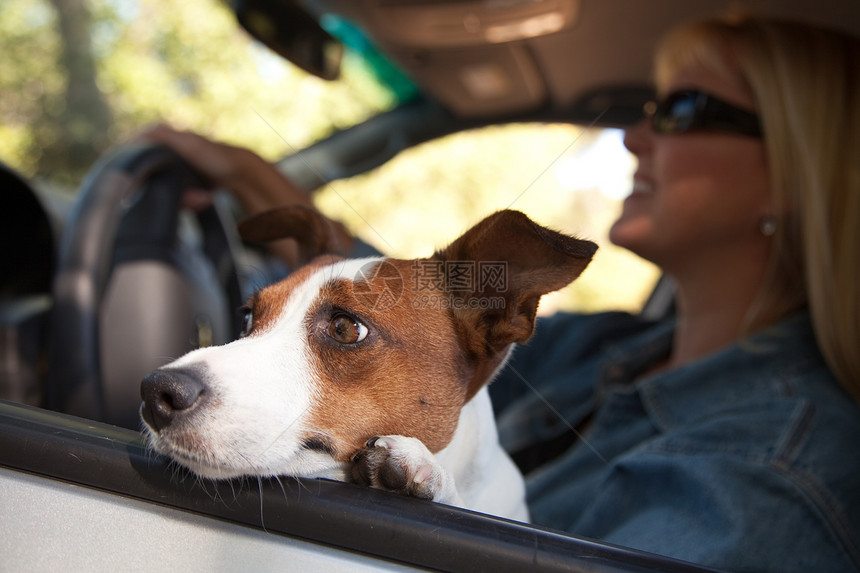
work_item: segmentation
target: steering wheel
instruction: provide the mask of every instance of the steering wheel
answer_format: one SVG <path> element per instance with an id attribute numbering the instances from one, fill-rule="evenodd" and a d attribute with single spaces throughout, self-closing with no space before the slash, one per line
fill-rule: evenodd
<path id="1" fill-rule="evenodd" d="M 240 244 L 233 225 L 215 205 L 192 216 L 179 207 L 183 188 L 205 186 L 205 180 L 172 150 L 152 143 L 123 146 L 97 163 L 86 177 L 61 237 L 53 291 L 54 303 L 50 323 L 46 406 L 63 412 L 131 428 L 138 428 L 139 382 L 146 373 L 199 346 L 227 343 L 239 334 L 237 310 L 243 302 L 235 255 Z"/>

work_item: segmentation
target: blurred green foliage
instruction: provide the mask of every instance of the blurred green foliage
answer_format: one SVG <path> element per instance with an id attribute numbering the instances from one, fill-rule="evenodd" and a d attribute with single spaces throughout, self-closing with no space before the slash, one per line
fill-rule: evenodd
<path id="1" fill-rule="evenodd" d="M 29 177 L 37 176 L 74 187 L 89 166 L 108 146 L 125 141 L 152 122 L 166 122 L 253 149 L 270 160 L 286 154 L 283 136 L 294 148 L 300 148 L 338 128 L 349 126 L 393 104 L 390 94 L 376 83 L 356 61 L 346 57 L 341 81 L 328 83 L 311 76 L 282 61 L 247 36 L 236 23 L 232 14 L 219 0 L 1 0 L 0 5 L 0 53 L 2 57 L 0 80 L 0 158 Z M 95 86 L 111 112 L 111 121 L 90 136 L 91 157 L 72 165 L 55 159 L 65 152 L 64 143 L 75 135 L 67 91 L 72 75 L 63 62 L 64 50 L 88 51 L 95 63 Z M 67 45 L 61 32 L 57 5 L 76 14 L 88 13 L 88 45 Z"/>
<path id="2" fill-rule="evenodd" d="M 247 37 L 228 9 L 217 0 L 0 0 L 0 160 L 41 184 L 74 189 L 93 161 L 112 145 L 125 142 L 153 122 L 165 122 L 252 149 L 271 161 L 296 151 L 338 129 L 345 128 L 394 105 L 394 97 L 374 80 L 360 60 L 347 52 L 339 82 L 324 82 L 287 64 Z M 542 304 L 543 309 L 637 308 L 654 283 L 656 269 L 608 243 L 605 235 L 621 204 L 600 191 L 600 182 L 562 183 L 558 167 L 574 160 L 574 169 L 592 170 L 592 159 L 577 162 L 600 134 L 565 125 L 515 125 L 491 127 L 445 138 L 408 151 L 371 173 L 330 184 L 316 193 L 320 209 L 346 222 L 357 234 L 383 251 L 399 256 L 422 256 L 445 244 L 486 214 L 501 208 L 519 208 L 541 223 L 597 241 L 601 247 L 593 264 L 575 285 Z M 618 147 L 605 170 L 605 177 L 629 177 L 632 159 Z"/>

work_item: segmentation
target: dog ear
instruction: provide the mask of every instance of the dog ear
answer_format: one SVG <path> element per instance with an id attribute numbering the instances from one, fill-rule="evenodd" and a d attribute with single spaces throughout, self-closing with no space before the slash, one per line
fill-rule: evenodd
<path id="1" fill-rule="evenodd" d="M 312 208 L 300 205 L 294 205 L 263 212 L 249 217 L 239 222 L 238 229 L 240 236 L 246 241 L 258 243 L 266 243 L 282 239 L 294 239 L 298 248 L 297 265 L 302 265 L 322 254 L 346 255 L 349 247 L 349 235 L 336 223 Z"/>
<path id="2" fill-rule="evenodd" d="M 471 340 L 468 345 L 477 357 L 501 353 L 512 343 L 525 343 L 533 333 L 538 305 L 541 296 L 564 287 L 578 277 L 589 263 L 598 247 L 594 243 L 566 235 L 538 225 L 520 211 L 504 210 L 485 218 L 444 250 L 433 256 L 445 262 L 446 294 L 455 297 L 460 304 L 452 304 L 456 318 Z M 452 271 L 456 272 L 457 264 L 474 271 L 472 285 L 456 284 Z"/>

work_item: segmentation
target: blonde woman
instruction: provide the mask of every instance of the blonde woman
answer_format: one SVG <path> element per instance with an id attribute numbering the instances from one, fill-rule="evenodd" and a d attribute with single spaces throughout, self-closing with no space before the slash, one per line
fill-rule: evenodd
<path id="1" fill-rule="evenodd" d="M 585 316 L 557 316 L 540 325 L 534 341 L 521 350 L 494 386 L 503 441 L 527 471 L 533 521 L 566 531 L 729 570 L 766 571 L 835 571 L 860 570 L 860 271 L 860 40 L 792 23 L 749 19 L 738 21 L 716 20 L 685 25 L 664 39 L 656 58 L 658 101 L 646 107 L 646 120 L 626 132 L 625 144 L 639 160 L 632 191 L 611 231 L 610 240 L 660 265 L 677 287 L 677 316 L 656 324 L 620 313 Z M 536 392 L 521 391 L 526 381 Z"/>

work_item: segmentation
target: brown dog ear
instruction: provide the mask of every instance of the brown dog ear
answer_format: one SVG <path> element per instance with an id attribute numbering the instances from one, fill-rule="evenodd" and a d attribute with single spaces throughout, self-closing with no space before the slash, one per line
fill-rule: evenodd
<path id="1" fill-rule="evenodd" d="M 298 247 L 298 258 L 297 265 L 303 265 L 321 254 L 333 254 L 344 256 L 349 250 L 349 236 L 339 224 L 329 219 L 314 209 L 306 206 L 297 205 L 270 210 L 244 219 L 238 223 L 239 234 L 246 241 L 258 243 L 266 243 L 282 239 L 294 239 Z"/>
<path id="2" fill-rule="evenodd" d="M 445 261 L 446 294 L 457 299 L 451 305 L 467 339 L 468 346 L 476 356 L 500 353 L 512 343 L 525 343 L 533 333 L 540 296 L 564 287 L 578 277 L 589 263 L 598 247 L 594 243 L 566 235 L 538 225 L 521 212 L 505 209 L 493 214 L 474 226 L 447 248 L 435 254 L 433 258 Z M 472 285 L 454 282 L 450 273 L 462 264 L 464 269 L 474 269 Z"/>

